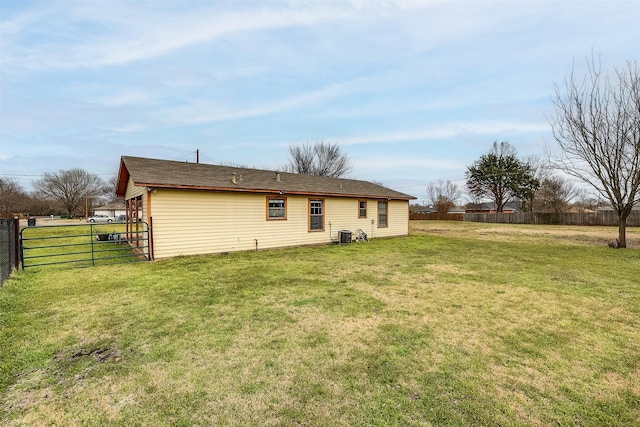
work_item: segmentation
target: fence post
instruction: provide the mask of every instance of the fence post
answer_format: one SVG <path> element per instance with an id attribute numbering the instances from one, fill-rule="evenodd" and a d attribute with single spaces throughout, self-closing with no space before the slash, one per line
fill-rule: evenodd
<path id="1" fill-rule="evenodd" d="M 149 223 L 147 227 L 147 236 L 149 249 L 149 260 L 153 260 L 154 258 L 153 236 L 152 232 L 153 228 L 153 221 L 152 217 L 149 217 Z"/>
<path id="2" fill-rule="evenodd" d="M 13 227 L 14 245 L 14 268 L 17 270 L 20 266 L 20 247 L 19 230 L 20 232 L 19 223 L 19 217 L 14 217 Z"/>
<path id="3" fill-rule="evenodd" d="M 93 224 L 90 224 L 90 232 L 91 252 L 91 262 L 92 266 L 95 266 L 94 244 L 93 231 Z"/>

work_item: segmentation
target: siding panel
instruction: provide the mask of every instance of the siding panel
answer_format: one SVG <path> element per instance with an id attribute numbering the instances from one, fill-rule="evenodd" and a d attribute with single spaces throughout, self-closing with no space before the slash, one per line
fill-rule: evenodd
<path id="1" fill-rule="evenodd" d="M 354 231 L 360 228 L 372 237 L 378 237 L 408 234 L 408 201 L 389 201 L 389 227 L 379 229 L 372 227 L 371 220 L 376 218 L 376 200 L 368 200 L 368 218 L 358 218 L 358 199 L 325 197 L 325 231 L 308 232 L 308 196 L 287 196 L 287 220 L 277 221 L 266 221 L 266 194 L 212 192 L 159 189 L 151 196 L 152 206 L 154 253 L 156 258 L 196 254 L 246 250 L 255 250 L 257 241 L 259 249 L 326 243 L 337 240 L 339 230 L 347 229 Z"/>
<path id="2" fill-rule="evenodd" d="M 146 187 L 136 186 L 131 178 L 129 178 L 126 191 L 125 194 L 125 199 L 130 199 L 146 193 Z"/>

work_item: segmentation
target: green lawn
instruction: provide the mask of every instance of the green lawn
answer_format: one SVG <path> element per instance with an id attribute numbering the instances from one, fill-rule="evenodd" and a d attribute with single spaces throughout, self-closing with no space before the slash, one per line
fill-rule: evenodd
<path id="1" fill-rule="evenodd" d="M 527 425 L 632 426 L 640 419 L 640 229 L 630 229 L 628 238 L 634 249 L 612 250 L 605 245 L 617 235 L 614 228 L 545 227 L 415 221 L 410 237 L 373 240 L 367 243 L 193 257 L 81 269 L 36 269 L 15 274 L 0 290 L 0 425 L 315 425 L 416 425 Z"/>

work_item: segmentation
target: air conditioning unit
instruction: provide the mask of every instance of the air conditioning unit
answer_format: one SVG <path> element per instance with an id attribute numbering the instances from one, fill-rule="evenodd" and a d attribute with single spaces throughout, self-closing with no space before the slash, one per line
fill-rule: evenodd
<path id="1" fill-rule="evenodd" d="M 339 243 L 342 244 L 348 244 L 352 242 L 352 232 L 348 230 L 343 230 L 339 231 Z"/>

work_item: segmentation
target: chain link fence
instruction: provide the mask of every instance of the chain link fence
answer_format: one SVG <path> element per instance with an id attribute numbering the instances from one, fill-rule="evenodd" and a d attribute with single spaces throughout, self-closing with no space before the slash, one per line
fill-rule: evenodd
<path id="1" fill-rule="evenodd" d="M 13 219 L 0 219 L 0 286 L 8 279 L 13 269 L 17 267 L 18 259 L 18 238 L 17 238 L 19 231 L 18 221 Z"/>

